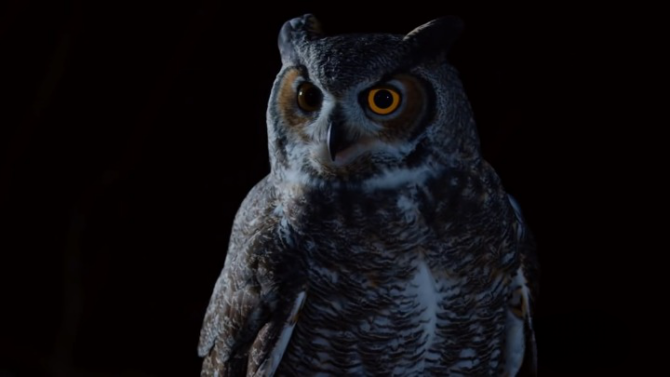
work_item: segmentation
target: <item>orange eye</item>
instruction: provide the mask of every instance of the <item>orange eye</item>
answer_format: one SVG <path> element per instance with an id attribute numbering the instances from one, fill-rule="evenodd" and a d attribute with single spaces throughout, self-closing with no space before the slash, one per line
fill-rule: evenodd
<path id="1" fill-rule="evenodd" d="M 300 85 L 298 89 L 297 100 L 299 107 L 303 110 L 307 112 L 312 112 L 316 111 L 320 108 L 322 100 L 322 95 L 319 89 L 315 86 L 309 82 L 305 82 Z"/>
<path id="2" fill-rule="evenodd" d="M 385 87 L 380 88 L 376 88 L 369 91 L 367 98 L 368 106 L 375 114 L 382 115 L 387 115 L 393 112 L 399 107 L 401 98 L 399 92 L 393 88 Z"/>

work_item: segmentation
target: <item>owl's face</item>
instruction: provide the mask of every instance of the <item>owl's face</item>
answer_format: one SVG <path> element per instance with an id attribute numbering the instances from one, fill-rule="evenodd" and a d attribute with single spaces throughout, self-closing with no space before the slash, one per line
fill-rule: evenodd
<path id="1" fill-rule="evenodd" d="M 393 171 L 409 171 L 431 163 L 438 164 L 444 155 L 465 150 L 462 142 L 471 132 L 463 132 L 464 125 L 454 122 L 465 99 L 454 70 L 445 61 L 446 50 L 457 34 L 459 25 L 450 19 L 438 20 L 418 28 L 406 36 L 386 34 L 323 36 L 314 17 L 307 15 L 287 22 L 280 33 L 279 44 L 283 66 L 275 82 L 268 110 L 268 124 L 273 171 L 280 170 L 286 175 L 306 180 L 362 183 Z"/>

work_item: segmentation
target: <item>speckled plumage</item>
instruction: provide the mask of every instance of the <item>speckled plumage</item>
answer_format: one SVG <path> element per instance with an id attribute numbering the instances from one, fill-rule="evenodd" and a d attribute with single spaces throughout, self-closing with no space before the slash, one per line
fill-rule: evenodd
<path id="1" fill-rule="evenodd" d="M 422 26 L 405 36 L 384 34 L 325 36 L 313 16 L 307 15 L 286 22 L 278 38 L 283 66 L 275 82 L 267 111 L 271 173 L 251 190 L 236 216 L 224 269 L 215 286 L 201 332 L 199 353 L 204 359 L 202 376 L 431 376 L 515 376 L 522 366 L 531 373 L 535 368 L 535 347 L 530 308 L 534 279 L 533 246 L 516 203 L 505 192 L 496 173 L 480 156 L 478 139 L 470 107 L 454 68 L 444 58 L 460 27 L 459 21 L 445 17 Z M 400 105 L 391 114 L 380 116 L 365 101 L 371 88 L 389 88 L 400 93 Z M 309 111 L 296 100 L 305 83 L 317 87 L 318 110 Z"/>

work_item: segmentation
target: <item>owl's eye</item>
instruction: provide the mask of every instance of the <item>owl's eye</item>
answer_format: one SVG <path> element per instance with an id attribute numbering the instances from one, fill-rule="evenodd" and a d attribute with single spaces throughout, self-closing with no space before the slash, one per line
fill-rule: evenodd
<path id="1" fill-rule="evenodd" d="M 319 89 L 314 85 L 308 82 L 305 82 L 300 85 L 298 89 L 298 93 L 297 98 L 298 104 L 301 109 L 307 112 L 312 112 L 316 111 L 320 108 L 322 100 L 322 95 Z"/>
<path id="2" fill-rule="evenodd" d="M 380 88 L 376 88 L 369 91 L 367 98 L 368 107 L 376 114 L 381 115 L 387 115 L 393 112 L 399 107 L 401 98 L 400 93 L 393 88 L 385 87 Z"/>

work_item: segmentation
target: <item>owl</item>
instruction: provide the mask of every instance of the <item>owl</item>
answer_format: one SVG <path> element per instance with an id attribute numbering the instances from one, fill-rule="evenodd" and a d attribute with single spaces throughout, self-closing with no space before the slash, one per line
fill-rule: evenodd
<path id="1" fill-rule="evenodd" d="M 447 17 L 428 22 L 405 35 L 383 34 L 326 35 L 312 14 L 286 21 L 278 36 L 282 66 L 273 85 L 266 115 L 271 172 L 248 193 L 236 216 L 223 271 L 215 285 L 201 331 L 199 348 L 204 376 L 512 376 L 536 370 L 536 350 L 531 309 L 536 280 L 533 243 L 518 206 L 504 190 L 495 171 L 482 157 L 471 109 L 456 71 L 446 60 L 447 51 L 461 30 L 461 21 Z"/>

